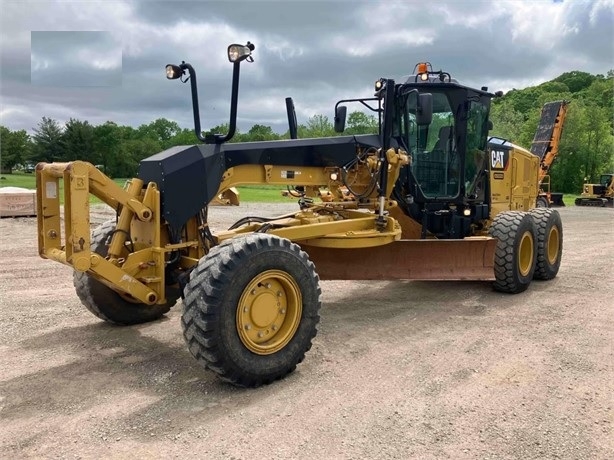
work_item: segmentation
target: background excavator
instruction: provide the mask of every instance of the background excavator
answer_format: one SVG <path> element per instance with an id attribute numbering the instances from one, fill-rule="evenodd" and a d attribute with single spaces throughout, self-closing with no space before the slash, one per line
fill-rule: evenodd
<path id="1" fill-rule="evenodd" d="M 609 174 L 602 174 L 600 178 L 599 184 L 591 184 L 585 181 L 581 195 L 575 201 L 575 205 L 582 206 L 614 207 L 614 173 Z"/>
<path id="2" fill-rule="evenodd" d="M 228 58 L 233 67 L 229 133 L 203 136 L 200 123 L 195 69 L 187 63 L 166 66 L 167 79 L 190 82 L 196 136 L 202 144 L 174 147 L 142 160 L 138 175 L 121 188 L 91 164 L 82 161 L 37 164 L 38 247 L 40 256 L 73 267 L 75 291 L 84 306 L 101 320 L 124 326 L 160 319 L 181 297 L 183 303 L 181 323 L 189 351 L 201 365 L 233 384 L 252 387 L 274 381 L 292 372 L 310 348 L 320 319 L 321 279 L 402 280 L 486 280 L 500 292 L 519 293 L 527 289 L 533 280 L 551 280 L 557 275 L 562 257 L 563 229 L 557 210 L 535 207 L 539 191 L 540 157 L 503 139 L 488 138 L 490 101 L 501 94 L 462 85 L 449 74 L 426 63 L 417 64 L 412 75 L 398 82 L 387 77 L 376 80 L 374 96 L 339 101 L 335 107 L 335 130 L 344 132 L 347 104 L 362 104 L 379 118 L 379 134 L 350 135 L 313 139 L 296 139 L 297 124 L 292 102 L 286 102 L 291 140 L 228 144 L 236 129 L 240 63 L 253 61 L 254 44 L 228 46 Z M 290 187 L 297 201 L 297 211 L 279 216 L 246 216 L 224 231 L 211 231 L 207 209 L 218 194 L 241 184 L 265 184 Z M 89 195 L 94 195 L 117 211 L 117 217 L 90 232 Z M 60 181 L 64 181 L 64 207 L 60 206 Z"/>

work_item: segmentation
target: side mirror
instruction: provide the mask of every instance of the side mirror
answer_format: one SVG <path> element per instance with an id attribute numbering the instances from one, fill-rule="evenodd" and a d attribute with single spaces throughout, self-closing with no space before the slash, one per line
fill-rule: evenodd
<path id="1" fill-rule="evenodd" d="M 488 120 L 488 126 L 487 124 L 488 130 L 489 131 L 493 130 L 494 126 L 492 120 Z"/>
<path id="2" fill-rule="evenodd" d="M 418 103 L 418 108 L 416 116 L 416 121 L 419 126 L 429 125 L 432 121 L 433 113 L 433 98 L 431 93 L 423 93 L 419 94 Z"/>
<path id="3" fill-rule="evenodd" d="M 338 106 L 335 111 L 334 124 L 334 128 L 335 132 L 341 133 L 344 131 L 345 127 L 347 111 L 347 106 Z"/>

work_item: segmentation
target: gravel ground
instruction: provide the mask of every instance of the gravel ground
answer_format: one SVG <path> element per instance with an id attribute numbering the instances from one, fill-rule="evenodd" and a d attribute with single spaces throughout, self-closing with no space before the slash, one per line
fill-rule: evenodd
<path id="1" fill-rule="evenodd" d="M 175 307 L 162 321 L 134 327 L 113 327 L 98 320 L 81 306 L 74 292 L 70 268 L 37 257 L 34 218 L 0 219 L 0 370 L 0 458 L 211 458 L 215 459 L 290 458 L 357 458 L 612 459 L 614 387 L 614 274 L 614 210 L 570 207 L 561 209 L 565 235 L 563 264 L 556 280 L 534 283 L 525 293 L 513 296 L 494 292 L 488 282 L 324 282 L 320 330 L 313 347 L 295 373 L 280 382 L 254 390 L 237 389 L 219 381 L 214 374 L 199 368 L 183 344 L 180 325 L 181 305 Z M 216 208 L 211 212 L 215 226 L 224 227 L 238 217 L 250 214 L 270 215 L 287 211 L 288 206 L 245 204 L 238 208 Z M 100 209 L 93 216 L 98 223 L 109 214 Z"/>

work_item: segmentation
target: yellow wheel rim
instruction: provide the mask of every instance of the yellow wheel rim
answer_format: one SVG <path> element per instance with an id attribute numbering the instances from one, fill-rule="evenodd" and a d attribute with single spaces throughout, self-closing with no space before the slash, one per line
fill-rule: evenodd
<path id="1" fill-rule="evenodd" d="M 522 276 L 527 276 L 530 272 L 533 262 L 534 249 L 533 240 L 531 233 L 527 231 L 522 236 L 519 247 L 518 267 L 519 271 Z"/>
<path id="2" fill-rule="evenodd" d="M 551 265 L 555 264 L 559 256 L 560 236 L 557 226 L 552 226 L 549 232 L 547 243 L 547 255 L 548 261 Z"/>
<path id="3" fill-rule="evenodd" d="M 237 331 L 242 342 L 251 352 L 261 355 L 269 355 L 277 352 L 286 346 L 295 334 L 300 322 L 302 313 L 302 300 L 300 288 L 294 279 L 288 273 L 278 270 L 269 270 L 261 273 L 252 280 L 243 291 L 237 307 L 236 322 Z"/>

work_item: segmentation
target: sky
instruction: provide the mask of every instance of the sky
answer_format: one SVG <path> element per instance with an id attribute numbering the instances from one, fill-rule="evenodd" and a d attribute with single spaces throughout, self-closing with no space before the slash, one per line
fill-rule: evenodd
<path id="1" fill-rule="evenodd" d="M 0 0 L 0 123 L 12 130 L 24 129 L 31 134 L 44 116 L 65 124 L 71 117 L 98 125 L 108 120 L 136 127 L 159 118 L 174 120 L 183 128 L 193 128 L 190 86 L 165 79 L 165 64 L 187 61 L 196 69 L 203 130 L 228 122 L 232 72 L 226 53 L 229 43 L 255 43 L 254 63 L 242 62 L 237 126 L 243 133 L 255 124 L 269 125 L 279 134 L 288 130 L 284 98 L 293 96 L 299 124 L 319 113 L 332 119 L 336 100 L 372 96 L 374 81 L 381 77 L 403 80 L 419 61 L 430 61 L 435 70 L 443 69 L 465 85 L 505 91 L 536 85 L 573 70 L 605 75 L 614 65 L 614 0 L 518 0 L 330 1 L 150 1 L 110 0 L 52 1 Z"/>

